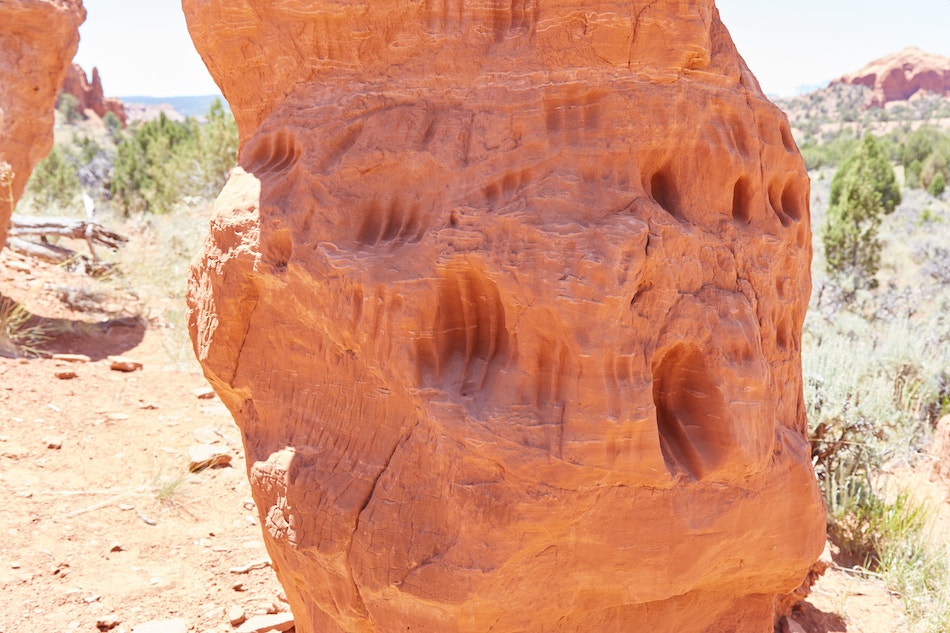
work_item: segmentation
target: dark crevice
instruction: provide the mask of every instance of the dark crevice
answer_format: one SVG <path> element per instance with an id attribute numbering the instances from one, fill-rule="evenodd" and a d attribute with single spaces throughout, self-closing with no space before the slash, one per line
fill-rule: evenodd
<path id="1" fill-rule="evenodd" d="M 651 177 L 649 185 L 649 193 L 655 202 L 668 213 L 678 220 L 682 219 L 680 201 L 675 182 L 668 170 L 665 168 L 658 171 Z"/>
<path id="2" fill-rule="evenodd" d="M 732 215 L 734 220 L 747 224 L 751 223 L 752 217 L 752 200 L 754 194 L 749 180 L 744 176 L 740 176 L 734 186 Z"/>

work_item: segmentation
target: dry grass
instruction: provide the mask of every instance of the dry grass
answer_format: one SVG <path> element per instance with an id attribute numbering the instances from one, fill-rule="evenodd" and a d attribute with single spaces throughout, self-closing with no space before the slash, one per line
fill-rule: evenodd
<path id="1" fill-rule="evenodd" d="M 814 293 L 803 336 L 803 371 L 815 462 L 829 508 L 830 533 L 901 597 L 913 632 L 944 633 L 950 629 L 950 544 L 935 542 L 930 537 L 934 514 L 905 492 L 886 494 L 886 473 L 900 466 L 917 466 L 929 443 L 936 420 L 950 410 L 950 284 L 950 254 L 943 245 L 950 244 L 950 204 L 920 191 L 903 190 L 904 202 L 882 223 L 882 267 L 877 290 L 862 290 L 849 297 L 836 289 L 826 276 L 820 236 L 833 168 L 812 174 L 815 258 L 813 264 Z"/>
<path id="2" fill-rule="evenodd" d="M 53 334 L 49 326 L 26 310 L 21 304 L 0 294 L 0 356 L 11 358 L 38 356 L 42 355 L 41 349 L 44 343 L 48 341 Z"/>

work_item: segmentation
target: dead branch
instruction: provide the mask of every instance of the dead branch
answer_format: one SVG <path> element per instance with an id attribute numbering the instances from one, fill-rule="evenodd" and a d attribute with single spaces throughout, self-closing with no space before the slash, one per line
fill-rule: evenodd
<path id="1" fill-rule="evenodd" d="M 9 237 L 5 245 L 13 251 L 32 257 L 58 264 L 66 262 L 76 256 L 75 252 L 67 248 L 44 242 L 34 242 L 14 237 Z"/>
<path id="2" fill-rule="evenodd" d="M 94 259 L 98 261 L 94 249 L 94 245 L 104 246 L 114 251 L 129 240 L 97 223 L 77 218 L 45 216 L 41 217 L 36 217 L 12 215 L 9 235 L 13 238 L 39 237 L 45 243 L 48 236 L 52 235 L 85 240 Z"/>

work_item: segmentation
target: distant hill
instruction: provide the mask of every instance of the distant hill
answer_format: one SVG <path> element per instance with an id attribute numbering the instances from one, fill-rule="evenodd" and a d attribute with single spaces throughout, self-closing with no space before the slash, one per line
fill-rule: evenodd
<path id="1" fill-rule="evenodd" d="M 184 117 L 192 116 L 199 117 L 206 114 L 212 103 L 215 99 L 219 99 L 227 110 L 229 105 L 221 94 L 214 95 L 189 96 L 167 97 L 133 96 L 122 96 L 118 98 L 125 104 L 137 104 L 145 106 L 160 106 L 167 105 Z"/>
<path id="2" fill-rule="evenodd" d="M 950 97 L 950 58 L 940 55 L 925 52 L 915 47 L 908 47 L 903 50 L 873 61 L 855 72 L 837 79 L 834 83 L 867 86 L 873 90 L 871 98 L 866 105 L 881 107 L 890 102 L 899 101 L 906 101 L 920 92 L 925 92 Z"/>
<path id="3" fill-rule="evenodd" d="M 923 52 L 911 47 L 869 63 L 860 69 L 830 82 L 827 86 L 799 96 L 776 99 L 775 103 L 787 114 L 797 143 L 801 146 L 826 144 L 840 138 L 857 138 L 868 132 L 881 136 L 900 128 L 912 129 L 926 125 L 950 131 L 950 58 Z"/>

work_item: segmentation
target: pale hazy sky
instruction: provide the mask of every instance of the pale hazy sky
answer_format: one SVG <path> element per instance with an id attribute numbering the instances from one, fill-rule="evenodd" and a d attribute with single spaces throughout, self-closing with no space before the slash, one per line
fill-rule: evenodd
<path id="1" fill-rule="evenodd" d="M 722 19 L 732 35 L 740 53 L 759 80 L 765 93 L 785 96 L 796 94 L 798 87 L 824 83 L 857 69 L 871 61 L 909 46 L 950 57 L 950 0 L 716 0 Z"/>
<path id="2" fill-rule="evenodd" d="M 950 57 L 950 0 L 717 0 L 717 6 L 740 51 L 768 94 L 782 96 L 796 93 L 799 87 L 821 84 L 857 68 L 872 60 L 911 45 Z M 90 73 L 92 66 L 99 66 L 107 96 L 180 96 L 218 93 L 218 89 L 206 71 L 188 36 L 179 0 L 84 0 L 88 16 L 80 30 L 81 41 L 76 60 Z"/>
<path id="3" fill-rule="evenodd" d="M 179 0 L 82 0 L 87 12 L 86 22 L 80 27 L 80 45 L 75 59 L 90 75 L 93 65 L 99 68 L 106 96 L 182 96 L 215 94 L 220 92 L 208 73 L 189 36 Z"/>

